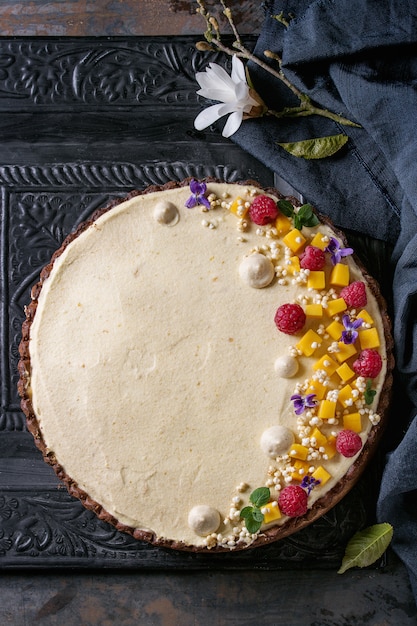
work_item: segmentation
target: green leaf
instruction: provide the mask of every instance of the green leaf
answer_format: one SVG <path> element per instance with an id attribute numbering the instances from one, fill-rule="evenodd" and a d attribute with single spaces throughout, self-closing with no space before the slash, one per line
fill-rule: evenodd
<path id="1" fill-rule="evenodd" d="M 281 212 L 287 217 L 293 217 L 294 213 L 294 208 L 291 202 L 283 199 L 278 201 L 277 205 Z"/>
<path id="2" fill-rule="evenodd" d="M 376 391 L 371 388 L 372 383 L 371 380 L 368 380 L 366 385 L 366 389 L 364 395 L 365 403 L 368 405 L 372 404 L 375 394 L 376 396 Z"/>
<path id="3" fill-rule="evenodd" d="M 251 494 L 249 499 L 255 507 L 261 507 L 269 501 L 270 497 L 270 492 L 269 488 L 265 487 L 261 487 L 254 490 Z"/>
<path id="4" fill-rule="evenodd" d="M 304 225 L 309 227 L 317 225 L 319 221 L 317 217 L 314 213 L 312 206 L 310 204 L 306 204 L 301 206 L 298 212 L 294 217 L 294 224 L 296 228 L 301 229 Z"/>
<path id="5" fill-rule="evenodd" d="M 369 527 L 356 533 L 351 539 L 347 545 L 342 564 L 338 572 L 340 574 L 353 567 L 366 567 L 372 564 L 383 555 L 390 543 L 393 535 L 393 527 L 387 523 L 381 523 Z"/>
<path id="6" fill-rule="evenodd" d="M 254 507 L 252 512 L 252 516 L 255 521 L 262 523 L 264 519 L 264 515 L 259 508 L 255 507 Z"/>
<path id="7" fill-rule="evenodd" d="M 250 517 L 246 518 L 245 519 L 245 526 L 249 533 L 253 534 L 257 533 L 261 526 L 262 522 L 259 522 Z"/>
<path id="8" fill-rule="evenodd" d="M 339 135 L 334 135 L 300 141 L 296 142 L 282 143 L 278 142 L 279 147 L 280 146 L 289 153 L 294 156 L 309 159 L 318 159 L 330 157 L 343 147 L 348 140 L 348 136 L 344 134 L 337 134 Z"/>
<path id="9" fill-rule="evenodd" d="M 240 510 L 240 517 L 246 519 L 244 518 L 252 517 L 253 506 L 247 506 Z"/>

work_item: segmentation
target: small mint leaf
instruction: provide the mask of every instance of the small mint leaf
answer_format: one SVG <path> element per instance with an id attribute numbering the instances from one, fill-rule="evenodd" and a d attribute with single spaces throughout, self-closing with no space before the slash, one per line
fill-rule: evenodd
<path id="1" fill-rule="evenodd" d="M 240 510 L 240 517 L 244 519 L 251 517 L 252 517 L 253 507 L 251 506 L 247 506 Z"/>
<path id="2" fill-rule="evenodd" d="M 376 390 L 371 389 L 371 384 L 372 384 L 371 380 L 367 380 L 366 388 L 364 394 L 365 403 L 369 405 L 373 403 L 374 398 L 376 394 Z"/>
<path id="3" fill-rule="evenodd" d="M 340 568 L 337 572 L 340 574 L 353 567 L 366 567 L 372 564 L 382 556 L 390 544 L 393 534 L 393 527 L 387 523 L 381 523 L 369 527 L 356 533 L 347 544 L 345 554 Z"/>
<path id="4" fill-rule="evenodd" d="M 252 512 L 252 516 L 255 521 L 260 522 L 262 523 L 264 519 L 264 515 L 259 508 L 255 507 L 254 507 Z"/>
<path id="5" fill-rule="evenodd" d="M 254 506 L 260 508 L 268 502 L 270 498 L 270 492 L 269 488 L 265 487 L 261 487 L 254 490 L 251 494 L 249 499 Z"/>
<path id="6" fill-rule="evenodd" d="M 277 202 L 278 207 L 283 214 L 287 217 L 293 217 L 294 215 L 294 210 L 293 206 L 290 201 L 282 199 L 283 200 L 278 200 L 278 204 Z"/>
<path id="7" fill-rule="evenodd" d="M 261 526 L 262 522 L 256 521 L 253 518 L 249 517 L 245 519 L 245 526 L 249 533 L 254 534 L 258 532 Z"/>

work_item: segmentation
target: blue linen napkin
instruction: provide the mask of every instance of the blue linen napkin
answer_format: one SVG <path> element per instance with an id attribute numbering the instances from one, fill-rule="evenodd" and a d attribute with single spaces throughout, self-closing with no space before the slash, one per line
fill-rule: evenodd
<path id="1" fill-rule="evenodd" d="M 332 218 L 336 225 L 370 235 L 394 245 L 393 259 L 394 334 L 401 403 L 393 407 L 391 420 L 398 420 L 396 439 L 401 440 L 403 400 L 407 399 L 412 409 L 401 443 L 387 457 L 378 502 L 378 521 L 391 523 L 394 527 L 393 548 L 407 566 L 414 594 L 417 599 L 417 236 L 417 3 L 412 0 L 271 0 L 264 4 L 266 13 L 265 21 L 256 45 L 255 54 L 270 63 L 262 54 L 266 49 L 281 54 L 285 73 L 292 83 L 322 106 L 357 122 L 362 128 L 350 128 L 316 116 L 293 120 L 268 117 L 244 121 L 232 139 L 303 194 L 304 199 Z M 350 137 L 346 148 L 329 159 L 306 160 L 288 155 L 277 143 L 335 134 L 344 132 Z M 250 62 L 249 67 L 254 86 L 269 107 L 277 110 L 297 104 L 292 93 L 269 74 Z M 286 27 L 271 16 L 281 13 L 295 16 Z"/>

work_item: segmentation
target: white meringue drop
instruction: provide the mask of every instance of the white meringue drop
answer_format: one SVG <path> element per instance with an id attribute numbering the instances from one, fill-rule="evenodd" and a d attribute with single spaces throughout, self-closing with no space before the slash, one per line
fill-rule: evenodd
<path id="1" fill-rule="evenodd" d="M 275 271 L 272 261 L 261 253 L 253 253 L 242 260 L 239 267 L 239 274 L 242 280 L 251 287 L 258 289 L 268 286 L 272 281 L 275 275 Z"/>
<path id="2" fill-rule="evenodd" d="M 219 511 L 207 505 L 196 505 L 189 511 L 188 522 L 189 527 L 197 534 L 201 536 L 206 536 L 218 529 L 221 520 Z"/>
<path id="3" fill-rule="evenodd" d="M 260 444 L 262 450 L 268 457 L 275 458 L 286 453 L 294 441 L 294 433 L 289 429 L 281 425 L 275 425 L 265 430 L 262 434 Z"/>

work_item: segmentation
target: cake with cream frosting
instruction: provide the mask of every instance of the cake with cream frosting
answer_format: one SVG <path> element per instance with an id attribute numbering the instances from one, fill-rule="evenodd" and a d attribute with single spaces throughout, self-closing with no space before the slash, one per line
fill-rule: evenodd
<path id="1" fill-rule="evenodd" d="M 229 183 L 208 179 L 184 181 L 134 192 L 93 215 L 63 242 L 33 289 L 22 332 L 19 391 L 28 426 L 44 456 L 71 493 L 102 518 L 141 540 L 176 549 L 213 551 L 241 549 L 280 539 L 314 521 L 343 497 L 359 477 L 377 445 L 385 420 L 390 393 L 392 361 L 389 322 L 377 284 L 366 272 L 341 234 L 309 207 L 251 182 Z"/>

